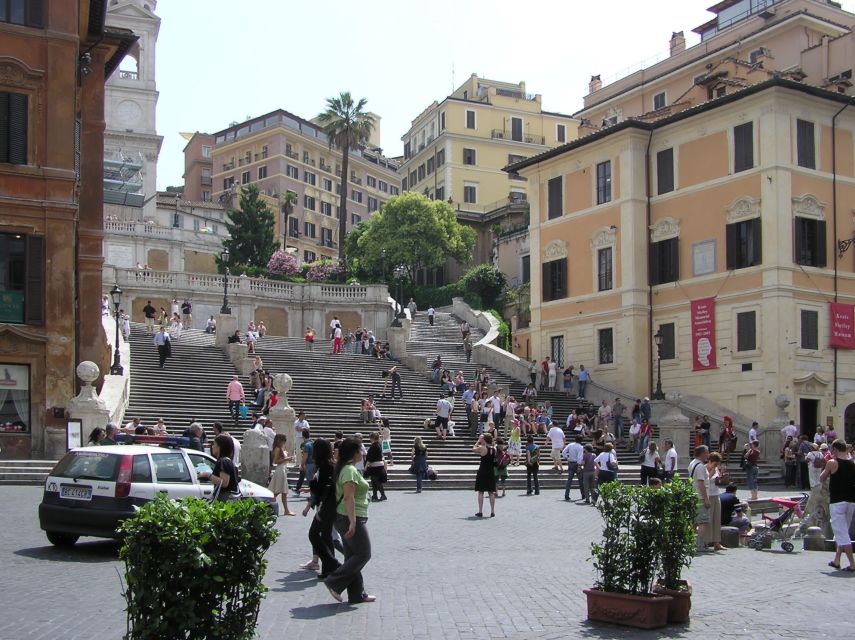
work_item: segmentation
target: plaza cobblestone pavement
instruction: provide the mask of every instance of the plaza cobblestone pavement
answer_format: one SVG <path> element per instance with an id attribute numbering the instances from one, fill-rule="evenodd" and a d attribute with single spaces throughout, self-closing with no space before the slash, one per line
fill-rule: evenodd
<path id="1" fill-rule="evenodd" d="M 640 632 L 587 621 L 583 589 L 592 584 L 595 574 L 588 559 L 590 543 L 600 534 L 600 515 L 590 506 L 564 502 L 560 490 L 529 497 L 514 491 L 498 501 L 495 518 L 476 519 L 475 493 L 466 491 L 426 491 L 419 495 L 408 492 L 390 493 L 388 502 L 372 504 L 368 515 L 374 555 L 365 572 L 367 590 L 379 597 L 376 603 L 353 606 L 335 603 L 313 574 L 297 568 L 309 558 L 308 519 L 280 517 L 277 525 L 283 535 L 270 551 L 266 582 L 270 590 L 261 608 L 258 630 L 259 639 L 382 638 L 554 640 L 582 637 L 631 638 L 818 638 L 855 636 L 851 604 L 855 595 L 855 574 L 835 572 L 826 566 L 831 554 L 814 552 L 785 553 L 742 549 L 700 555 L 685 573 L 694 586 L 692 623 L 652 632 Z M 37 509 L 42 489 L 35 487 L 0 487 L 4 515 L 0 533 L 0 640 L 118 640 L 126 631 L 117 543 L 86 538 L 72 550 L 53 549 L 38 528 Z M 292 510 L 302 509 L 302 500 L 293 501 Z"/>

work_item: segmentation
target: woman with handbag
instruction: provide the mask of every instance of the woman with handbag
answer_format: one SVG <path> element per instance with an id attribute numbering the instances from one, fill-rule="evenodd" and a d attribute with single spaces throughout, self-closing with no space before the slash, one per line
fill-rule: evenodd
<path id="1" fill-rule="evenodd" d="M 727 549 L 721 545 L 721 507 L 720 496 L 724 489 L 730 482 L 726 472 L 721 465 L 721 454 L 714 452 L 709 455 L 709 459 L 706 466 L 710 481 L 706 491 L 710 502 L 709 514 L 710 518 L 708 530 L 709 539 L 705 541 L 708 546 L 712 546 L 717 552 Z"/>
<path id="2" fill-rule="evenodd" d="M 370 434 L 370 444 L 366 456 L 365 477 L 370 479 L 372 494 L 371 501 L 376 502 L 388 499 L 385 493 L 384 485 L 388 480 L 386 468 L 386 464 L 383 458 L 382 447 L 380 443 L 380 435 L 377 431 Z M 378 498 L 378 490 L 380 495 Z"/>
<path id="3" fill-rule="evenodd" d="M 303 516 L 307 516 L 310 509 L 315 508 L 316 512 L 307 534 L 313 550 L 313 559 L 299 568 L 307 570 L 320 570 L 319 579 L 324 579 L 341 565 L 335 556 L 332 532 L 336 515 L 335 489 L 333 479 L 334 468 L 333 459 L 333 449 L 328 440 L 318 438 L 314 442 L 313 455 L 317 473 L 309 482 L 310 492 L 308 501 L 302 512 Z"/>
<path id="4" fill-rule="evenodd" d="M 241 479 L 233 462 L 234 448 L 232 438 L 226 434 L 219 434 L 214 440 L 211 447 L 211 453 L 217 460 L 212 472 L 203 472 L 198 474 L 199 479 L 208 480 L 216 486 L 212 500 L 226 501 L 239 497 L 239 484 Z"/>
<path id="5" fill-rule="evenodd" d="M 597 487 L 592 498 L 592 504 L 595 504 L 599 496 L 599 487 L 605 483 L 617 480 L 618 462 L 611 443 L 606 443 L 602 452 L 594 459 L 595 467 L 595 483 Z"/>
<path id="6" fill-rule="evenodd" d="M 336 505 L 336 514 L 335 527 L 342 538 L 345 562 L 326 578 L 325 583 L 335 601 L 342 602 L 342 592 L 347 592 L 349 605 L 375 601 L 376 597 L 365 592 L 363 583 L 362 570 L 371 558 L 371 546 L 367 529 L 368 511 L 368 483 L 357 469 L 355 464 L 362 461 L 362 442 L 353 436 L 343 440 L 338 450 L 338 460 L 334 470 Z"/>
<path id="7" fill-rule="evenodd" d="M 641 463 L 640 472 L 641 485 L 648 485 L 650 478 L 658 477 L 658 468 L 661 464 L 660 456 L 657 450 L 657 446 L 655 442 L 651 441 L 646 449 L 640 454 L 639 459 Z"/>

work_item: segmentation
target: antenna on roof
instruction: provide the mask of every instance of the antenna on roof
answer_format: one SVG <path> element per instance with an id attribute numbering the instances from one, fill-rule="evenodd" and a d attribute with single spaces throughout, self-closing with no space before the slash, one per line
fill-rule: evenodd
<path id="1" fill-rule="evenodd" d="M 453 93 L 455 89 L 454 72 L 454 63 L 452 63 L 451 76 L 451 93 Z"/>

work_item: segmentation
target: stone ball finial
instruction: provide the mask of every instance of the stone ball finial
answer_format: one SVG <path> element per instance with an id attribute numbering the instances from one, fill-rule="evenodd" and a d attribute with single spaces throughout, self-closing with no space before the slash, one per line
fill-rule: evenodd
<path id="1" fill-rule="evenodd" d="M 785 394 L 779 394 L 775 399 L 775 403 L 778 408 L 783 411 L 789 406 L 790 402 L 789 397 Z"/>
<path id="2" fill-rule="evenodd" d="M 280 394 L 287 394 L 292 387 L 293 381 L 290 375 L 286 373 L 278 373 L 273 376 L 274 380 L 274 387 L 278 390 Z"/>
<path id="3" fill-rule="evenodd" d="M 89 385 L 99 377 L 100 373 L 100 369 L 96 363 L 89 361 L 83 361 L 77 366 L 76 371 L 77 376 L 87 385 Z"/>
<path id="4" fill-rule="evenodd" d="M 682 403 L 682 394 L 678 391 L 670 391 L 665 394 L 665 398 L 668 403 L 675 407 L 679 407 Z"/>

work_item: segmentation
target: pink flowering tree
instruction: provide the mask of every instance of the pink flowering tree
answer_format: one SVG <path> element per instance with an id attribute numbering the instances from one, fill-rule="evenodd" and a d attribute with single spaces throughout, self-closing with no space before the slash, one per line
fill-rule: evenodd
<path id="1" fill-rule="evenodd" d="M 267 267 L 269 274 L 276 276 L 292 276 L 298 274 L 300 270 L 299 264 L 294 256 L 281 250 L 277 250 L 273 254 L 268 262 Z"/>
<path id="2" fill-rule="evenodd" d="M 307 280 L 311 282 L 319 282 L 334 279 L 342 273 L 342 268 L 338 263 L 328 260 L 321 260 L 309 264 L 306 273 Z"/>

